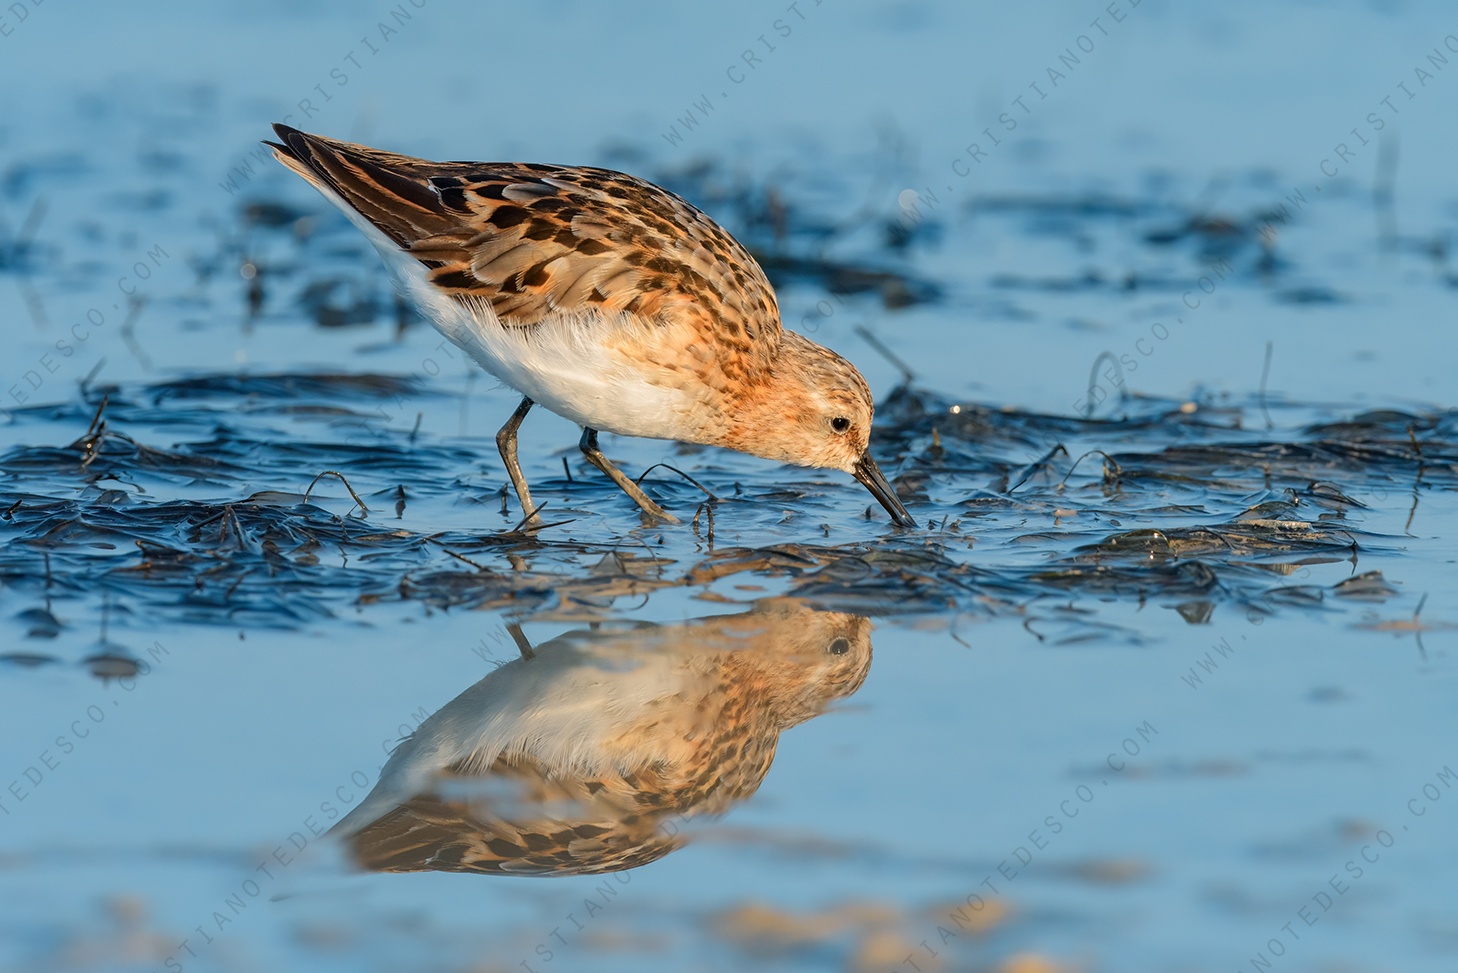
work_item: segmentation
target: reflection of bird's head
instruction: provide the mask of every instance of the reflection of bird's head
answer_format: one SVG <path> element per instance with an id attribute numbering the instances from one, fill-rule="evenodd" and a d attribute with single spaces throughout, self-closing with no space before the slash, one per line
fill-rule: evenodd
<path id="1" fill-rule="evenodd" d="M 789 602 L 770 601 L 761 606 L 761 611 L 735 617 L 764 627 L 763 632 L 750 637 L 755 666 L 765 678 L 774 723 L 781 729 L 799 724 L 823 712 L 834 700 L 856 693 L 867 675 L 871 661 L 870 620 L 862 616 L 836 612 L 809 610 Z"/>

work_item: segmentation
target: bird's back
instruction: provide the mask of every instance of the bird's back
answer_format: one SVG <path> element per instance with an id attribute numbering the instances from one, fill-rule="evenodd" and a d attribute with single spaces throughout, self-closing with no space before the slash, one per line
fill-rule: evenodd
<path id="1" fill-rule="evenodd" d="M 338 206 L 377 246 L 393 273 L 446 335 L 501 380 L 557 412 L 586 425 L 641 436 L 703 440 L 681 424 L 707 404 L 692 390 L 747 381 L 772 361 L 780 342 L 779 312 L 772 289 L 756 261 L 727 231 L 683 199 L 642 179 L 606 169 L 518 163 L 431 162 L 275 126 L 283 142 L 274 144 L 276 156 Z M 660 417 L 683 414 L 677 424 Z"/>

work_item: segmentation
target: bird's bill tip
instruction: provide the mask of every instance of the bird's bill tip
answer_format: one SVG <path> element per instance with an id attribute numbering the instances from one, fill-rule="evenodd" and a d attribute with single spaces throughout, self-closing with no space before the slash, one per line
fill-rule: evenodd
<path id="1" fill-rule="evenodd" d="M 915 520 L 910 516 L 868 451 L 867 451 L 856 464 L 853 470 L 854 477 L 863 484 L 888 513 L 896 526 L 903 528 L 914 528 L 918 526 Z"/>

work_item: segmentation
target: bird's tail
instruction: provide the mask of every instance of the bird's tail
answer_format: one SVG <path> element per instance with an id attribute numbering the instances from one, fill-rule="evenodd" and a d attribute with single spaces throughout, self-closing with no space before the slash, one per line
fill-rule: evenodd
<path id="1" fill-rule="evenodd" d="M 273 148 L 275 157 L 334 201 L 346 205 L 400 248 L 408 250 L 415 241 L 451 230 L 457 221 L 447 211 L 429 179 L 447 171 L 450 166 L 306 133 L 282 124 L 273 125 L 282 142 L 264 142 Z"/>

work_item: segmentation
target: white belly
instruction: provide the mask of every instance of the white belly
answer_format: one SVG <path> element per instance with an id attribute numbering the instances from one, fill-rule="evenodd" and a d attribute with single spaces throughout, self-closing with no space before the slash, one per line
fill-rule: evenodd
<path id="1" fill-rule="evenodd" d="M 693 404 L 682 391 L 650 383 L 645 373 L 620 357 L 605 340 L 612 331 L 625 325 L 594 314 L 556 315 L 528 328 L 504 327 L 487 308 L 471 308 L 432 293 L 432 318 L 438 329 L 495 377 L 553 412 L 586 427 L 633 436 L 664 439 L 685 439 L 689 433 L 685 420 Z"/>

